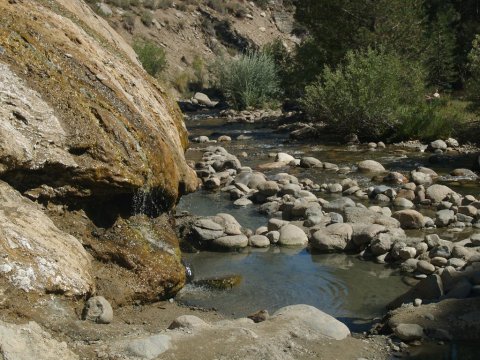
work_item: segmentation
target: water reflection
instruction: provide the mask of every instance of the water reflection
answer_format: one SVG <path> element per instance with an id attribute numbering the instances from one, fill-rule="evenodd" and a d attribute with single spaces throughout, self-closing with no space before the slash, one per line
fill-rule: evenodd
<path id="1" fill-rule="evenodd" d="M 306 250 L 277 248 L 271 248 L 264 252 L 246 250 L 242 252 L 228 253 L 203 252 L 198 254 L 185 254 L 187 260 L 192 266 L 196 278 L 204 278 L 232 274 L 240 274 L 245 279 L 240 286 L 226 291 L 210 291 L 197 289 L 191 286 L 186 288 L 178 295 L 179 299 L 189 304 L 217 308 L 219 311 L 237 316 L 243 316 L 260 309 L 274 311 L 280 307 L 292 304 L 303 303 L 315 306 L 324 311 L 337 317 L 370 319 L 381 315 L 387 302 L 408 289 L 402 282 L 400 276 L 391 270 L 376 264 L 361 261 L 354 257 L 342 254 L 320 255 L 309 254 Z"/>

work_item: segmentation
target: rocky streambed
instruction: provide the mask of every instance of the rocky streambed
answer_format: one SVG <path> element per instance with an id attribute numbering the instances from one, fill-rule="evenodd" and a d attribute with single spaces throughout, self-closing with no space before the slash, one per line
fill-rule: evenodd
<path id="1" fill-rule="evenodd" d="M 244 315 L 261 308 L 270 309 L 294 303 L 309 303 L 343 320 L 358 331 L 366 328 L 388 308 L 413 313 L 419 312 L 423 304 L 446 304 L 450 302 L 477 301 L 479 292 L 480 248 L 480 220 L 477 175 L 468 168 L 475 162 L 471 147 L 461 147 L 454 139 L 441 140 L 424 145 L 371 143 L 342 146 L 325 143 L 291 143 L 289 136 L 258 125 L 234 124 L 227 125 L 220 119 L 194 119 L 189 122 L 193 140 L 199 142 L 187 154 L 203 185 L 203 190 L 183 198 L 177 209 L 182 239 L 201 252 L 185 256 L 192 263 L 197 276 L 212 276 L 216 274 L 241 273 L 245 279 L 238 287 L 222 293 L 206 292 L 190 284 L 177 297 L 184 302 L 219 308 L 224 312 Z M 427 339 L 431 341 L 472 340 L 477 336 L 476 330 L 467 334 L 457 329 L 474 326 L 470 320 L 456 326 L 432 320 L 416 328 L 412 316 L 405 330 L 397 314 L 396 322 L 384 319 L 383 333 L 393 333 L 398 342 L 391 347 L 395 351 L 405 344 Z M 417 335 L 406 334 L 413 328 Z"/>

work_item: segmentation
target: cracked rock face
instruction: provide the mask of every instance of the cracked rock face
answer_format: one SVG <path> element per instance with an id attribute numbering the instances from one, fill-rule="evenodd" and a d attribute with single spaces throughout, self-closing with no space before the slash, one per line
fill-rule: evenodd
<path id="1" fill-rule="evenodd" d="M 91 268 L 89 256 L 78 240 L 74 237 L 59 230 L 49 218 L 43 213 L 38 205 L 25 198 L 18 192 L 5 183 L 0 181 L 0 251 L 2 255 L 0 259 L 0 274 L 16 287 L 26 291 L 62 293 L 66 295 L 81 295 L 91 292 L 94 286 L 94 281 L 90 273 Z"/>

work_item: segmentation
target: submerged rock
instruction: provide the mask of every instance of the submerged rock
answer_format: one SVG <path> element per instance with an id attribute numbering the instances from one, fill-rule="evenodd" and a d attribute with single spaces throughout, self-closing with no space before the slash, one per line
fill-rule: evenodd
<path id="1" fill-rule="evenodd" d="M 382 172 L 386 171 L 382 164 L 376 161 L 372 160 L 366 160 L 362 161 L 357 164 L 359 171 L 364 172 Z"/>
<path id="2" fill-rule="evenodd" d="M 230 289 L 237 286 L 241 283 L 243 279 L 241 275 L 228 275 L 224 276 L 211 278 L 195 280 L 193 283 L 199 286 L 203 286 L 211 289 L 220 290 Z"/>

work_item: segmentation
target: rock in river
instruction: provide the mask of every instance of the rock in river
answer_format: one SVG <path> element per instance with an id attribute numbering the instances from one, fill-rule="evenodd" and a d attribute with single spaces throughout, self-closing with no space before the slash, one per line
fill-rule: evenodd
<path id="1" fill-rule="evenodd" d="M 287 224 L 283 226 L 279 229 L 280 235 L 278 243 L 279 245 L 288 246 L 303 246 L 307 244 L 308 240 L 307 236 L 303 230 L 296 226 L 291 224 Z"/>
<path id="2" fill-rule="evenodd" d="M 376 161 L 372 160 L 366 160 L 362 161 L 357 164 L 358 168 L 359 171 L 364 172 L 382 172 L 386 171 L 382 164 Z"/>
<path id="3" fill-rule="evenodd" d="M 419 229 L 424 227 L 424 218 L 422 214 L 415 210 L 407 209 L 408 210 L 403 210 L 393 213 L 392 217 L 398 220 L 400 224 L 403 229 Z"/>
<path id="4" fill-rule="evenodd" d="M 314 233 L 311 241 L 311 245 L 314 249 L 322 251 L 344 251 L 352 237 L 353 232 L 351 224 L 340 223 L 336 223 L 329 226 Z"/>

